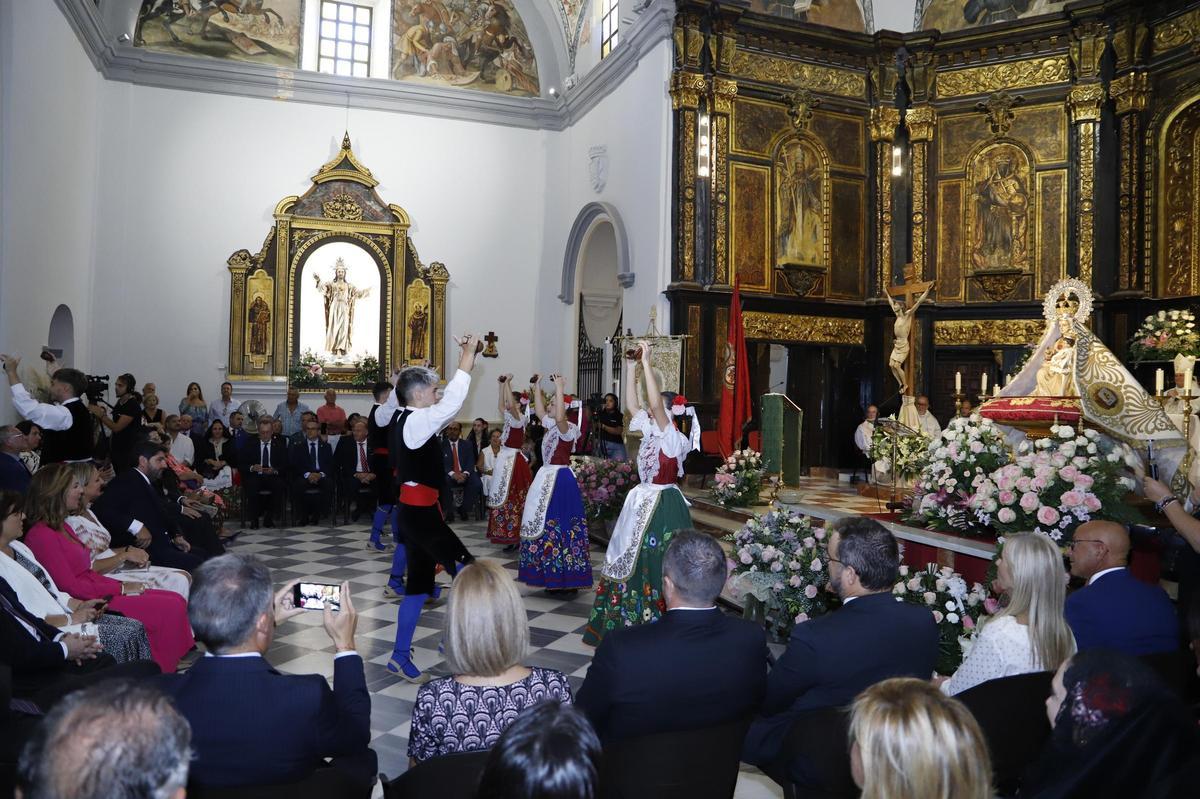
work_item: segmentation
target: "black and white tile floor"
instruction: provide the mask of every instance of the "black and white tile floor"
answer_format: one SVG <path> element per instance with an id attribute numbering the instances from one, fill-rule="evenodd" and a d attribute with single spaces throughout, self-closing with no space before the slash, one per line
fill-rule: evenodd
<path id="1" fill-rule="evenodd" d="M 391 778 L 407 769 L 407 744 L 412 708 L 418 689 L 386 671 L 394 640 L 397 603 L 383 597 L 392 554 L 367 551 L 368 526 L 365 521 L 343 527 L 245 530 L 229 548 L 234 552 L 254 555 L 270 567 L 276 585 L 301 577 L 324 582 L 349 581 L 358 613 L 357 646 L 364 659 L 367 685 L 372 697 L 372 745 L 379 757 L 380 770 Z M 531 651 L 527 664 L 553 668 L 567 674 L 574 690 L 579 689 L 591 660 L 592 649 L 582 643 L 581 636 L 595 593 L 583 590 L 571 601 L 544 597 L 540 590 L 520 584 L 530 623 Z M 291 673 L 320 673 L 331 679 L 333 647 L 321 626 L 321 613 L 304 613 L 278 629 L 268 658 L 277 669 Z M 425 609 L 413 640 L 415 664 L 437 677 L 449 674 L 438 650 L 445 614 L 444 606 Z M 473 555 L 497 559 L 516 576 L 516 552 L 508 553 L 486 540 L 486 523 L 460 522 L 453 527 Z M 738 783 L 737 799 L 761 799 L 783 795 L 772 783 L 756 771 L 744 768 Z M 599 569 L 604 553 L 593 543 L 593 565 Z M 450 583 L 448 578 L 439 574 L 439 581 Z"/>

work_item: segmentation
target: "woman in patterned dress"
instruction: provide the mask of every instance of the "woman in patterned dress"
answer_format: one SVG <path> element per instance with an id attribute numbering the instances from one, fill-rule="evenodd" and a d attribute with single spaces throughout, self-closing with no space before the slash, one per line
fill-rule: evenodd
<path id="1" fill-rule="evenodd" d="M 529 649 L 529 625 L 523 601 L 511 577 L 495 560 L 478 559 L 458 572 L 448 603 L 445 628 L 445 657 L 451 676 L 434 679 L 420 687 L 415 700 L 408 749 L 411 764 L 446 754 L 490 749 L 522 711 L 546 701 L 573 702 L 568 678 L 558 670 L 521 665 Z"/>
<path id="2" fill-rule="evenodd" d="M 571 450 L 581 434 L 577 424 L 568 420 L 563 376 L 551 375 L 556 390 L 551 412 L 547 413 L 540 389 L 536 384 L 531 386 L 536 411 L 545 429 L 542 446 L 544 464 L 535 476 L 527 497 L 522 517 L 518 580 L 532 586 L 543 587 L 548 592 L 573 592 L 593 584 L 586 517 L 578 482 L 569 465 Z"/>
<path id="3" fill-rule="evenodd" d="M 675 426 L 667 409 L 670 399 L 660 393 L 652 367 L 650 345 L 642 340 L 639 345 L 650 408 L 643 408 L 636 387 L 636 355 L 626 361 L 625 391 L 627 407 L 632 416 L 630 431 L 643 433 L 637 459 L 640 481 L 626 497 L 608 546 L 592 611 L 583 636 L 583 642 L 595 647 L 610 630 L 656 621 L 666 610 L 661 588 L 661 563 L 667 544 L 674 531 L 692 526 L 686 501 L 676 484 L 683 474 L 683 460 L 693 445 Z M 693 441 L 698 438 L 698 426 L 693 419 Z"/>
<path id="4" fill-rule="evenodd" d="M 532 476 L 528 462 L 520 452 L 525 439 L 525 418 L 520 406 L 519 396 L 511 390 L 512 375 L 502 375 L 499 379 L 499 407 L 503 421 L 502 449 L 495 459 L 487 501 L 490 509 L 488 522 L 487 537 L 491 543 L 505 545 L 505 551 L 511 551 L 519 544 L 521 518 Z"/>

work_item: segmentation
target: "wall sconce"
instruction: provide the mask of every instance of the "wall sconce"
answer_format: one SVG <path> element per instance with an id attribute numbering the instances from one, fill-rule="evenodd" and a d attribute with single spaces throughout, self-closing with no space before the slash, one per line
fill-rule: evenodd
<path id="1" fill-rule="evenodd" d="M 705 113 L 698 116 L 697 157 L 697 177 L 707 179 L 710 175 L 711 153 L 710 116 Z"/>
<path id="2" fill-rule="evenodd" d="M 903 151 L 901 147 L 897 145 L 892 147 L 892 165 L 891 172 L 894 177 L 900 177 L 903 173 Z"/>

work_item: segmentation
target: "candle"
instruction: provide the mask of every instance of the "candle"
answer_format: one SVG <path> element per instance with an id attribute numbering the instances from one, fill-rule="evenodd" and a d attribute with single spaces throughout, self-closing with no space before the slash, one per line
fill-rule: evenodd
<path id="1" fill-rule="evenodd" d="M 1155 377 L 1156 394 L 1161 395 L 1164 390 L 1164 370 L 1160 368 L 1156 370 Z"/>
<path id="2" fill-rule="evenodd" d="M 981 377 L 981 394 L 987 395 L 988 380 L 988 376 L 985 372 Z"/>
<path id="3" fill-rule="evenodd" d="M 1009 373 L 1005 373 L 1004 378 L 1004 386 L 1007 387 L 1011 379 L 1011 374 Z"/>
<path id="4" fill-rule="evenodd" d="M 1000 387 L 998 384 L 993 386 L 993 397 L 1000 397 Z"/>
<path id="5" fill-rule="evenodd" d="M 955 381 L 955 389 L 956 393 L 962 393 L 962 373 L 960 372 L 956 372 Z M 1161 390 L 1161 379 L 1160 381 L 1160 392 Z"/>

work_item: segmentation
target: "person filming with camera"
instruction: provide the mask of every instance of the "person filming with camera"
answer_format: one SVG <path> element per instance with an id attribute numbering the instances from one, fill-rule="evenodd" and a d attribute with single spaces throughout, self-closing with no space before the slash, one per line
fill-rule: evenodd
<path id="1" fill-rule="evenodd" d="M 82 399 L 87 387 L 87 378 L 81 371 L 71 368 L 58 368 L 51 376 L 50 395 L 54 404 L 42 403 L 33 398 L 22 383 L 17 371 L 21 358 L 0 353 L 0 360 L 11 387 L 13 406 L 22 416 L 38 425 L 43 431 L 41 464 L 87 461 L 92 459 L 93 439 L 92 415 Z"/>

